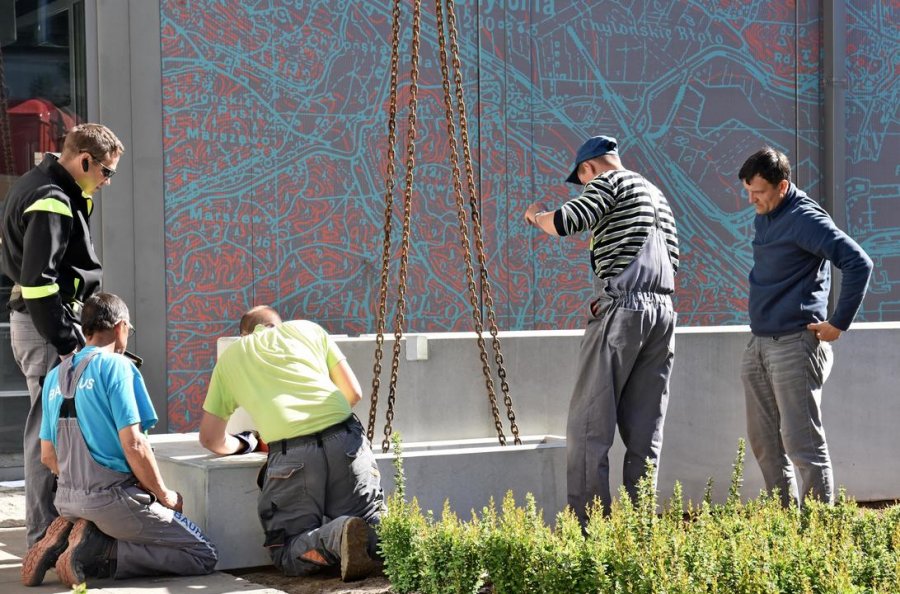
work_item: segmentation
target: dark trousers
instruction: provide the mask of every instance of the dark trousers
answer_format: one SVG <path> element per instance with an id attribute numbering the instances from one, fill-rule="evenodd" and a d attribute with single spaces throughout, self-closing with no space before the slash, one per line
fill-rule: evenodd
<path id="1" fill-rule="evenodd" d="M 317 571 L 322 566 L 300 559 L 301 555 L 312 549 L 317 550 L 329 564 L 340 562 L 341 535 L 344 523 L 351 517 L 361 517 L 373 526 L 379 522 L 384 509 L 384 499 L 377 463 L 359 421 L 353 416 L 347 421 L 316 436 L 302 437 L 271 443 L 263 485 L 258 502 L 259 515 L 274 564 L 288 576 L 306 575 Z"/>

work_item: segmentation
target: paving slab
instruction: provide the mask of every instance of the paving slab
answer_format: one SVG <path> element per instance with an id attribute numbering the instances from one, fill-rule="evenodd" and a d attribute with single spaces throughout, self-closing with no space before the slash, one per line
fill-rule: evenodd
<path id="1" fill-rule="evenodd" d="M 244 593 L 249 594 L 284 594 L 284 591 L 250 582 L 240 577 L 220 572 L 204 576 L 179 577 L 171 576 L 122 580 L 91 580 L 89 591 L 93 593 L 122 594 L 130 593 L 151 594 L 195 594 L 200 591 L 206 594 Z M 71 589 L 63 585 L 58 579 L 54 570 L 47 572 L 43 585 L 36 587 L 23 587 L 20 580 L 21 560 L 25 552 L 25 527 L 0 529 L 0 591 L 5 594 L 18 593 L 43 594 L 56 593 L 71 593 Z"/>
<path id="2" fill-rule="evenodd" d="M 57 578 L 55 570 L 47 571 L 43 585 L 36 587 L 23 587 L 20 578 L 22 559 L 26 551 L 24 520 L 24 488 L 1 488 L 0 493 L 0 590 L 3 594 L 22 593 L 38 594 L 61 593 L 71 593 L 71 589 L 64 586 Z M 179 577 L 171 576 L 122 580 L 91 580 L 89 592 L 124 594 L 129 593 L 152 594 L 221 594 L 234 593 L 257 594 L 284 594 L 284 590 L 258 584 L 237 576 L 221 572 L 217 572 L 206 576 Z"/>
<path id="3" fill-rule="evenodd" d="M 270 565 L 263 567 L 249 568 L 234 574 L 218 572 L 205 576 L 180 577 L 170 576 L 124 580 L 91 580 L 89 589 L 90 593 L 123 594 L 227 594 L 233 593 L 246 594 L 390 594 L 390 584 L 383 575 L 378 574 L 360 582 L 346 583 L 341 581 L 337 569 L 314 576 L 301 578 L 288 578 Z M 0 594 L 24 593 L 33 594 L 65 593 L 71 594 L 71 590 L 59 582 L 54 570 L 48 571 L 41 586 L 27 588 L 21 585 L 20 577 L 22 558 L 25 553 L 24 488 L 0 488 Z"/>

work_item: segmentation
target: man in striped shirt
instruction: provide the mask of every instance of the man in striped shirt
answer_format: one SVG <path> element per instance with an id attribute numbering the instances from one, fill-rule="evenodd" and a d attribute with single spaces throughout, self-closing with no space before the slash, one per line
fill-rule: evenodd
<path id="1" fill-rule="evenodd" d="M 661 449 L 670 375 L 674 358 L 674 331 L 676 318 L 671 299 L 678 262 L 678 242 L 673 214 L 661 191 L 642 176 L 623 167 L 614 137 L 599 136 L 588 139 L 577 151 L 574 169 L 566 181 L 584 186 L 580 195 L 553 211 L 546 211 L 539 202 L 531 205 L 525 211 L 526 222 L 553 236 L 564 236 L 591 230 L 591 264 L 598 281 L 598 294 L 590 304 L 567 425 L 567 458 L 568 502 L 585 526 L 588 506 L 598 497 L 605 513 L 609 513 L 610 499 L 608 454 L 618 425 L 626 450 L 622 475 L 627 492 L 634 499 L 638 482 L 644 474 L 647 459 L 654 465 L 654 482 Z"/>

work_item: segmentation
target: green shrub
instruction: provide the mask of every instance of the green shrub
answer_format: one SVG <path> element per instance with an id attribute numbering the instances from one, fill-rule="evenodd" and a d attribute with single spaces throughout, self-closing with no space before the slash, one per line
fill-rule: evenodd
<path id="1" fill-rule="evenodd" d="M 508 594 L 536 592 L 535 571 L 536 543 L 541 537 L 540 533 L 548 530 L 535 509 L 533 496 L 529 500 L 530 504 L 523 508 L 517 507 L 512 493 L 508 492 L 502 503 L 502 514 L 497 515 L 492 502 L 484 518 L 483 545 L 485 568 L 497 594 Z"/>
<path id="2" fill-rule="evenodd" d="M 606 575 L 606 564 L 596 554 L 602 552 L 586 545 L 580 523 L 572 510 L 568 508 L 557 514 L 555 530 L 551 533 L 543 530 L 536 550 L 538 554 L 535 579 L 535 592 L 567 594 L 574 592 L 596 592 L 608 590 L 610 583 Z"/>
<path id="3" fill-rule="evenodd" d="M 421 582 L 420 572 L 423 552 L 420 542 L 425 534 L 426 524 L 415 497 L 411 503 L 407 503 L 394 495 L 388 498 L 387 509 L 378 528 L 380 552 L 385 561 L 384 572 L 391 582 L 393 589 L 399 593 L 410 593 L 419 589 Z"/>
<path id="4" fill-rule="evenodd" d="M 421 569 L 423 550 L 420 543 L 426 531 L 426 523 L 416 499 L 408 503 L 405 499 L 405 479 L 402 462 L 402 448 L 399 433 L 394 433 L 392 438 L 393 444 L 396 490 L 387 500 L 387 511 L 383 516 L 377 530 L 379 538 L 379 550 L 385 561 L 384 572 L 391 582 L 393 589 L 397 592 L 403 594 L 417 591 L 421 583 Z"/>
<path id="5" fill-rule="evenodd" d="M 744 443 L 739 443 L 726 503 L 713 506 L 711 480 L 700 504 L 684 503 L 681 487 L 677 482 L 669 500 L 657 514 L 658 503 L 650 466 L 633 502 L 622 489 L 606 517 L 598 501 L 590 508 L 585 532 L 569 508 L 557 515 L 554 529 L 546 525 L 532 495 L 527 495 L 523 506 L 518 506 L 511 492 L 506 494 L 498 512 L 493 501 L 469 522 L 461 521 L 445 503 L 441 520 L 423 516 L 415 499 L 410 504 L 396 495 L 389 498 L 388 511 L 379 530 L 386 572 L 396 593 L 475 594 L 489 581 L 495 594 L 864 594 L 900 593 L 900 506 L 878 511 L 860 509 L 842 492 L 834 506 L 808 500 L 802 509 L 781 507 L 778 495 L 764 495 L 742 503 L 740 494 L 743 478 Z M 398 486 L 402 484 L 402 464 L 396 459 Z M 395 453 L 399 459 L 399 442 L 395 442 Z"/>
<path id="6" fill-rule="evenodd" d="M 481 548 L 480 541 L 481 531 L 476 517 L 470 524 L 461 523 L 446 501 L 440 522 L 429 519 L 424 536 L 421 540 L 421 559 L 422 563 L 421 592 L 425 594 L 446 594 L 447 592 L 476 593 L 482 585 L 485 577 L 484 564 L 481 559 Z"/>
<path id="7" fill-rule="evenodd" d="M 485 570 L 496 594 L 538 593 L 543 594 L 603 591 L 608 583 L 602 563 L 598 562 L 596 552 L 586 545 L 579 522 L 571 510 L 565 510 L 556 517 L 556 529 L 551 529 L 544 524 L 541 511 L 537 509 L 533 496 L 528 493 L 524 507 L 517 507 L 511 491 L 504 497 L 499 515 L 493 503 L 483 511 L 482 518 L 475 521 L 479 524 Z"/>

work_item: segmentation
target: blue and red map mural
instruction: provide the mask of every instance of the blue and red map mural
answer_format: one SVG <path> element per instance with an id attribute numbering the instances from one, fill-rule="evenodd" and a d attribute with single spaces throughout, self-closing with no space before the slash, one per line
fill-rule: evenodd
<path id="1" fill-rule="evenodd" d="M 539 235 L 521 219 L 525 206 L 539 198 L 552 208 L 573 196 L 577 188 L 561 183 L 571 167 L 572 152 L 585 137 L 602 133 L 618 137 L 624 164 L 646 175 L 664 191 L 675 211 L 683 250 L 676 300 L 681 325 L 745 324 L 752 216 L 736 174 L 745 157 L 766 143 L 787 151 L 795 167 L 795 182 L 813 196 L 822 199 L 823 94 L 823 18 L 818 1 L 786 2 L 613 0 L 597 3 L 550 0 L 462 0 L 455 3 L 472 154 L 494 302 L 501 330 L 579 328 L 592 290 L 586 238 L 561 240 Z M 335 333 L 373 333 L 380 280 L 390 67 L 391 3 L 377 0 L 275 0 L 161 1 L 170 431 L 193 430 L 214 362 L 216 338 L 236 334 L 239 315 L 253 304 L 270 303 L 286 318 L 310 318 Z M 876 274 L 860 320 L 900 319 L 900 212 L 897 44 L 899 2 L 848 1 L 847 182 L 847 228 L 876 259 Z M 408 331 L 451 331 L 472 329 L 450 164 L 433 3 L 424 3 L 420 51 L 415 186 L 406 320 Z M 403 2 L 398 138 L 405 139 L 411 26 L 410 2 Z M 397 145 L 397 202 L 401 198 L 405 143 Z"/>

